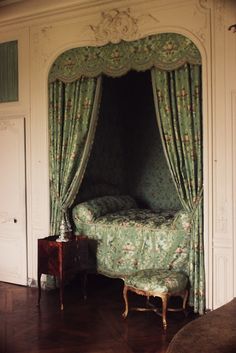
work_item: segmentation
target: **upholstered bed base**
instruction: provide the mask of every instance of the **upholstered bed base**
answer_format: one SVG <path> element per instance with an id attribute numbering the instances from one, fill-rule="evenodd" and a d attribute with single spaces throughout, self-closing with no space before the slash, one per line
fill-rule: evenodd
<path id="1" fill-rule="evenodd" d="M 190 221 L 189 216 L 185 211 L 171 212 L 162 211 L 155 212 L 138 208 L 134 200 L 129 196 L 106 196 L 78 204 L 73 210 L 73 218 L 77 234 L 83 234 L 89 237 L 91 250 L 95 256 L 97 271 L 103 274 L 113 277 L 120 277 L 125 274 L 129 274 L 137 270 L 150 269 L 157 269 L 161 268 L 165 269 L 188 270 L 188 265 L 190 232 Z"/>

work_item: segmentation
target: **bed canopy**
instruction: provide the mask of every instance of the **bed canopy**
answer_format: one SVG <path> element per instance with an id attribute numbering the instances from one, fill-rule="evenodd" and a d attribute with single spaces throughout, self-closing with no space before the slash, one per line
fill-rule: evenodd
<path id="1" fill-rule="evenodd" d="M 192 226 L 190 251 L 189 274 L 191 287 L 190 304 L 194 306 L 194 312 L 203 313 L 205 308 L 205 287 L 203 237 L 203 171 L 202 136 L 201 56 L 194 43 L 183 35 L 172 33 L 162 33 L 131 42 L 122 41 L 115 44 L 109 44 L 99 47 L 85 47 L 68 50 L 59 56 L 53 64 L 49 74 L 49 134 L 50 144 L 49 148 L 50 176 L 51 234 L 58 234 L 60 224 L 62 219 L 67 219 L 67 214 L 79 190 L 88 160 L 95 133 L 101 95 L 102 79 L 103 74 L 113 77 L 124 75 L 131 70 L 140 71 L 151 70 L 152 83 L 157 119 L 165 155 L 180 201 L 184 209 L 192 214 Z"/>

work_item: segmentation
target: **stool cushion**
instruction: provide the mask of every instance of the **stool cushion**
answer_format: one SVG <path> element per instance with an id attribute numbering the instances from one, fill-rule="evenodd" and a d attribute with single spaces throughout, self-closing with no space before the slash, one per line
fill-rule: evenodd
<path id="1" fill-rule="evenodd" d="M 172 270 L 166 270 L 150 269 L 148 270 L 142 270 L 132 274 L 124 279 L 125 285 L 128 286 L 133 287 L 137 289 L 150 292 L 166 293 L 170 293 L 180 292 L 186 289 L 188 281 L 187 275 L 182 272 L 176 272 Z"/>

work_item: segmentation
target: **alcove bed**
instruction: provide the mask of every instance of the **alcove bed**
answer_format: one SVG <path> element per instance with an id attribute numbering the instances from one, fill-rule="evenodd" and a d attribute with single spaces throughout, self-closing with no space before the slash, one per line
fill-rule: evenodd
<path id="1" fill-rule="evenodd" d="M 71 219 L 75 232 L 87 234 L 93 241 L 98 272 L 118 278 L 125 271 L 133 271 L 138 269 L 167 267 L 185 271 L 189 276 L 191 287 L 190 303 L 196 312 L 202 313 L 204 309 L 204 279 L 202 215 L 203 194 L 202 167 L 201 60 L 198 50 L 190 40 L 180 34 L 164 33 L 131 42 L 122 42 L 101 47 L 89 47 L 72 49 L 62 54 L 54 63 L 49 75 L 49 106 L 51 234 L 58 234 L 61 221 Z"/>
<path id="2" fill-rule="evenodd" d="M 119 78 L 112 78 L 104 76 L 102 80 L 102 95 L 95 136 L 92 148 L 81 186 L 74 203 L 73 212 L 73 222 L 77 234 L 87 235 L 90 240 L 91 258 L 95 262 L 91 265 L 101 274 L 114 277 L 121 277 L 134 271 L 150 268 L 186 269 L 188 262 L 190 215 L 183 210 L 180 202 L 166 162 L 157 125 L 152 89 L 150 70 L 141 73 L 132 71 Z"/>

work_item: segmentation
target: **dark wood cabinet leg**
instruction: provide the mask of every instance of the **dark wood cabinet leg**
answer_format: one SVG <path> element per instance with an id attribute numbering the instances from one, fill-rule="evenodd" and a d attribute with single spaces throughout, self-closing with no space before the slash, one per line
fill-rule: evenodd
<path id="1" fill-rule="evenodd" d="M 60 280 L 60 309 L 63 310 L 64 310 L 64 283 L 63 276 Z"/>
<path id="2" fill-rule="evenodd" d="M 37 305 L 40 306 L 41 294 L 41 274 L 42 273 L 38 272 L 38 301 Z"/>

